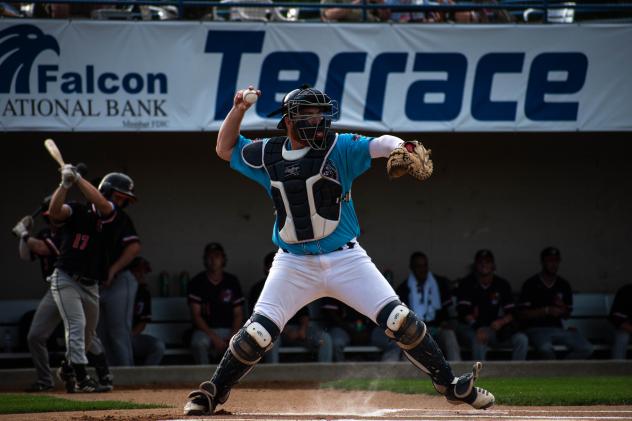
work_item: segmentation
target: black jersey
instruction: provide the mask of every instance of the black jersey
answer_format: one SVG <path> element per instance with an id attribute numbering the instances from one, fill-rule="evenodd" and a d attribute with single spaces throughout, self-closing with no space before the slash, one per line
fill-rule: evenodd
<path id="1" fill-rule="evenodd" d="M 58 257 L 59 256 L 60 238 L 58 234 L 49 228 L 44 228 L 34 237 L 44 242 L 49 251 L 49 255 L 44 255 L 32 254 L 33 258 L 37 257 L 40 261 L 41 272 L 44 279 L 51 275 L 54 269 L 54 264 Z"/>
<path id="2" fill-rule="evenodd" d="M 512 313 L 515 307 L 510 285 L 508 281 L 495 275 L 490 285 L 486 287 L 481 284 L 475 275 L 471 275 L 459 281 L 459 286 L 457 290 L 458 305 L 457 308 L 460 320 L 465 323 L 467 315 L 473 315 L 475 319 L 473 326 L 475 328 L 486 326 L 490 326 L 492 322 L 506 314 Z"/>
<path id="3" fill-rule="evenodd" d="M 520 304 L 525 308 L 535 309 L 550 306 L 557 306 L 564 307 L 568 310 L 568 314 L 556 317 L 557 316 L 547 315 L 541 318 L 536 318 L 528 320 L 528 327 L 563 327 L 562 318 L 567 318 L 572 310 L 573 302 L 572 290 L 569 282 L 558 276 L 553 285 L 547 286 L 542 280 L 539 273 L 526 280 L 523 285 L 520 300 Z"/>
<path id="4" fill-rule="evenodd" d="M 93 204 L 70 203 L 72 212 L 69 218 L 63 222 L 59 229 L 60 245 L 59 249 L 60 255 L 55 263 L 55 267 L 60 269 L 72 276 L 79 276 L 101 281 L 107 278 L 108 261 L 106 251 L 106 236 L 112 234 L 106 230 L 106 226 L 114 221 L 118 214 L 116 210 L 106 217 L 101 217 Z"/>
<path id="5" fill-rule="evenodd" d="M 124 211 L 119 208 L 116 209 L 117 214 L 115 219 L 107 227 L 107 238 L 106 243 L 108 259 L 108 264 L 110 265 L 118 260 L 127 246 L 134 242 L 139 242 L 140 240 L 134 225 L 130 217 Z"/>
<path id="6" fill-rule="evenodd" d="M 239 281 L 234 275 L 224 272 L 222 281 L 216 285 L 212 284 L 209 280 L 206 272 L 201 272 L 191 279 L 188 285 L 188 302 L 201 305 L 201 315 L 210 328 L 232 328 L 234 307 L 242 306 L 245 300 L 240 285 Z"/>

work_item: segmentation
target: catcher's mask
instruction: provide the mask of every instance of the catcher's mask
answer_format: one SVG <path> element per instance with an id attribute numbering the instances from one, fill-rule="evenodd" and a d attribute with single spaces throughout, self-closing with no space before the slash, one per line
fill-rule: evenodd
<path id="1" fill-rule="evenodd" d="M 292 122 L 300 141 L 308 143 L 313 149 L 321 150 L 326 148 L 327 135 L 330 128 L 332 120 L 336 119 L 338 115 L 338 106 L 336 101 L 332 101 L 328 95 L 316 89 L 306 87 L 302 87 L 292 91 L 285 95 L 280 109 L 274 111 L 267 116 L 270 117 L 282 112 L 282 117 L 277 127 L 284 130 L 287 129 L 285 122 L 285 117 L 288 117 Z"/>

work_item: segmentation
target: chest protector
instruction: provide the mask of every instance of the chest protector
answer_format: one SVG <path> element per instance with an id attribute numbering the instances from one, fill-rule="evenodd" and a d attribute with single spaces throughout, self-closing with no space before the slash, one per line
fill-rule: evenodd
<path id="1" fill-rule="evenodd" d="M 255 168 L 265 167 L 271 181 L 271 193 L 276 212 L 277 225 L 281 239 L 289 245 L 321 239 L 331 234 L 339 224 L 341 212 L 342 187 L 335 174 L 336 170 L 329 164 L 327 159 L 336 142 L 336 135 L 329 137 L 326 148 L 322 150 L 309 149 L 306 154 L 299 151 L 289 151 L 284 148 L 288 137 L 274 137 L 265 142 L 253 142 L 242 149 L 243 161 Z"/>

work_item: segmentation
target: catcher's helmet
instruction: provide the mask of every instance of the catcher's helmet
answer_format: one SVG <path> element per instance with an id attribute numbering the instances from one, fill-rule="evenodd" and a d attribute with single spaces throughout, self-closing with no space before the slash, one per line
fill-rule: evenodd
<path id="1" fill-rule="evenodd" d="M 99 184 L 98 189 L 106 198 L 110 198 L 113 193 L 117 192 L 133 200 L 137 200 L 133 192 L 134 186 L 133 180 L 127 175 L 123 173 L 110 173 L 105 175 Z"/>
<path id="2" fill-rule="evenodd" d="M 326 144 L 327 133 L 330 129 L 332 120 L 336 119 L 338 115 L 338 109 L 337 102 L 332 100 L 327 94 L 319 90 L 305 86 L 294 90 L 284 96 L 281 107 L 268 115 L 269 117 L 281 113 L 282 117 L 277 127 L 280 129 L 286 129 L 285 117 L 289 117 L 296 127 L 299 138 L 303 141 L 308 143 L 313 149 L 324 149 Z M 320 113 L 323 117 L 315 123 L 313 114 L 304 113 L 303 110 L 308 107 L 316 107 L 320 109 Z"/>

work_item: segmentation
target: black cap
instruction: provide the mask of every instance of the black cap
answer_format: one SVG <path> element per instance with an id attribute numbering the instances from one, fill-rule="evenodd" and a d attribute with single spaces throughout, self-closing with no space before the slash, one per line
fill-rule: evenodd
<path id="1" fill-rule="evenodd" d="M 474 261 L 478 261 L 480 259 L 488 258 L 492 260 L 493 263 L 494 261 L 494 256 L 490 249 L 481 249 L 476 252 Z"/>
<path id="2" fill-rule="evenodd" d="M 561 254 L 559 249 L 555 247 L 551 246 L 542 250 L 540 254 L 541 259 L 543 259 L 546 257 L 552 256 L 561 257 Z"/>
<path id="3" fill-rule="evenodd" d="M 223 253 L 225 253 L 223 246 L 219 243 L 215 242 L 210 242 L 212 243 L 208 243 L 205 247 L 205 252 L 204 250 L 205 255 L 206 255 L 214 251 L 219 251 Z"/>

